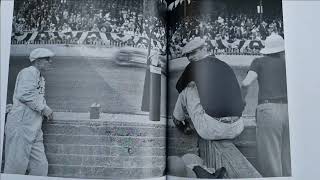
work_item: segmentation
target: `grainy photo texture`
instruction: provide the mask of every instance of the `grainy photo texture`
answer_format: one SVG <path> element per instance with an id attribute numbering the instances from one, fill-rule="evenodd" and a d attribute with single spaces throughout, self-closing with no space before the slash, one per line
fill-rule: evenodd
<path id="1" fill-rule="evenodd" d="M 168 108 L 169 121 L 168 134 L 168 174 L 178 178 L 185 177 L 218 179 L 225 178 L 247 178 L 291 176 L 291 166 L 289 128 L 284 40 L 282 10 L 281 0 L 247 0 L 243 1 L 229 0 L 194 0 L 176 1 L 167 1 L 169 17 L 168 24 L 169 59 Z"/>
<path id="2" fill-rule="evenodd" d="M 165 168 L 165 92 L 166 78 L 163 72 L 166 46 L 165 23 L 161 14 L 165 9 L 161 1 L 129 0 L 15 0 L 12 25 L 11 48 L 7 100 L 7 108 L 2 172 L 12 174 L 88 178 L 119 178 L 123 179 L 157 177 L 163 176 Z M 158 87 L 157 94 L 162 98 L 152 99 L 149 91 L 154 87 Z M 157 84 L 152 84 L 144 79 L 156 79 Z M 155 104 L 160 104 L 155 108 L 149 107 Z M 155 110 L 149 113 L 150 109 Z"/>

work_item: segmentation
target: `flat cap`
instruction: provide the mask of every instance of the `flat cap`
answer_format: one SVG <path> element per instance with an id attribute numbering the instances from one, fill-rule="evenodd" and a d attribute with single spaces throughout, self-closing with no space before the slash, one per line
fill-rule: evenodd
<path id="1" fill-rule="evenodd" d="M 30 63 L 31 62 L 32 62 L 37 59 L 42 58 L 49 57 L 53 57 L 54 55 L 54 54 L 51 50 L 44 48 L 39 48 L 32 50 L 29 56 Z"/>
<path id="2" fill-rule="evenodd" d="M 193 51 L 194 50 L 199 48 L 205 45 L 205 40 L 200 38 L 201 37 L 195 37 L 194 39 L 189 42 L 184 46 L 182 51 L 182 55 L 184 55 L 188 53 Z"/>

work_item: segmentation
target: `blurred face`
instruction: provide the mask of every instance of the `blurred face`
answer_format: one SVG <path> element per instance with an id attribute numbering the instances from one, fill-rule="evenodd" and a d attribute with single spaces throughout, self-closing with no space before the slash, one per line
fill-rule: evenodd
<path id="1" fill-rule="evenodd" d="M 49 57 L 45 57 L 43 58 L 39 58 L 37 61 L 37 67 L 38 67 L 40 71 L 46 71 L 50 70 L 52 62 L 51 58 Z"/>
<path id="2" fill-rule="evenodd" d="M 201 59 L 203 56 L 203 49 L 205 48 L 199 48 L 197 49 L 196 49 L 186 54 L 186 56 L 190 62 L 192 61 L 196 61 Z"/>

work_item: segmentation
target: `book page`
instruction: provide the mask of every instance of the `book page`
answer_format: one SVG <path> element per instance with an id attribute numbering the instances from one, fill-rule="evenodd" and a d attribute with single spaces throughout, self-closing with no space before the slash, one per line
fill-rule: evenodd
<path id="1" fill-rule="evenodd" d="M 176 177 L 211 178 L 248 178 L 271 177 L 291 177 L 291 164 L 286 72 L 282 10 L 281 1 L 235 1 L 207 0 L 187 1 L 172 1 L 168 2 L 169 14 L 169 57 L 168 114 L 170 118 L 168 125 L 168 174 Z"/>
<path id="2" fill-rule="evenodd" d="M 65 0 L 19 0 L 5 3 L 12 7 L 10 27 L 12 25 L 10 58 L 3 63 L 7 65 L 7 79 L 6 94 L 0 98 L 6 98 L 7 112 L 0 123 L 4 127 L 2 169 L 5 178 L 25 179 L 37 176 L 61 177 L 89 179 L 135 179 L 163 177 L 165 169 L 166 140 L 165 95 L 166 86 L 165 67 L 162 56 L 165 51 L 165 27 L 157 1 L 139 1 Z M 162 98 L 153 98 L 145 94 L 156 93 Z M 155 87 L 160 87 L 157 92 L 148 92 Z M 158 80 L 146 82 L 146 78 Z M 159 106 L 153 107 L 154 102 L 158 102 Z"/>

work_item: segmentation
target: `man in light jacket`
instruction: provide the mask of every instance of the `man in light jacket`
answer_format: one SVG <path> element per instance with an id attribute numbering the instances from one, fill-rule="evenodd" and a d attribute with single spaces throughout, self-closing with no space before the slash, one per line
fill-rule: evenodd
<path id="1" fill-rule="evenodd" d="M 13 105 L 11 110 L 8 115 L 5 130 L 6 139 L 5 140 L 5 162 L 4 173 L 13 174 L 26 174 L 28 171 L 30 175 L 47 176 L 48 170 L 48 162 L 45 154 L 43 140 L 43 133 L 41 129 L 43 118 L 49 119 L 53 119 L 53 112 L 50 107 L 46 104 L 45 95 L 45 80 L 43 76 L 45 71 L 49 70 L 51 63 L 51 59 L 54 55 L 53 51 L 43 48 L 39 48 L 32 51 L 29 57 L 31 64 L 32 65 L 21 70 L 17 76 L 16 81 L 13 98 Z"/>

